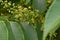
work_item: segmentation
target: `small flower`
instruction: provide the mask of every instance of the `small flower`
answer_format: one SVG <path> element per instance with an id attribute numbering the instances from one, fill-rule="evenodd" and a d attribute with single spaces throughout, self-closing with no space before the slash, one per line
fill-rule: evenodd
<path id="1" fill-rule="evenodd" d="M 7 2 L 7 0 L 3 1 L 6 2 Z"/>
<path id="2" fill-rule="evenodd" d="M 19 16 L 17 15 L 15 15 L 15 18 L 19 18 Z"/>
<path id="3" fill-rule="evenodd" d="M 51 3 L 52 1 L 53 0 L 48 0 L 48 3 Z"/>
<path id="4" fill-rule="evenodd" d="M 12 11 L 9 10 L 8 12 L 10 13 Z"/>
<path id="5" fill-rule="evenodd" d="M 11 5 L 14 6 L 16 4 L 14 3 Z"/>
<path id="6" fill-rule="evenodd" d="M 22 16 L 22 14 L 19 14 L 19 16 Z"/>
<path id="7" fill-rule="evenodd" d="M 22 9 L 25 11 L 28 9 L 26 8 Z"/>
<path id="8" fill-rule="evenodd" d="M 31 19 L 32 23 L 34 23 L 34 18 Z"/>
<path id="9" fill-rule="evenodd" d="M 11 2 L 8 2 L 8 5 L 11 5 Z"/>
<path id="10" fill-rule="evenodd" d="M 14 13 L 12 10 L 11 13 Z"/>
<path id="11" fill-rule="evenodd" d="M 27 7 L 30 9 L 31 9 L 31 6 Z"/>
<path id="12" fill-rule="evenodd" d="M 22 8 L 22 6 L 18 6 L 18 8 Z"/>
<path id="13" fill-rule="evenodd" d="M 1 1 L 2 3 L 4 2 L 2 1 Z"/>

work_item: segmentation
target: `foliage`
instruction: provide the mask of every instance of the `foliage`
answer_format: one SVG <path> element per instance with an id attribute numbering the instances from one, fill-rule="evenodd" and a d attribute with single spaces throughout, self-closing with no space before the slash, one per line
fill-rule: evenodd
<path id="1" fill-rule="evenodd" d="M 58 1 L 56 0 L 55 0 L 49 8 L 49 9 L 47 13 L 45 18 L 44 29 L 43 40 L 45 40 L 45 37 L 49 34 L 47 33 L 51 33 L 48 35 L 52 36 L 57 29 L 59 28 L 60 24 L 60 10 L 59 12 L 60 8 L 59 9 L 60 5 L 58 5 L 59 3 L 59 0 Z M 48 31 L 47 32 L 47 30 L 48 30 Z"/>
<path id="2" fill-rule="evenodd" d="M 60 1 L 58 0 L 52 0 L 54 1 L 50 0 L 1 0 L 0 3 L 0 40 L 55 40 L 54 37 L 56 37 L 56 33 L 54 32 L 59 28 L 60 24 L 59 26 L 60 22 L 60 14 L 58 13 L 60 13 L 59 9 L 60 10 L 59 6 L 60 8 L 60 5 L 58 5 Z"/>

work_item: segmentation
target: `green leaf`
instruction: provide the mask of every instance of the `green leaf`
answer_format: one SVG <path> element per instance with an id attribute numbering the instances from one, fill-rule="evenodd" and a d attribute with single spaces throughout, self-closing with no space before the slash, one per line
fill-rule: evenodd
<path id="1" fill-rule="evenodd" d="M 44 28 L 43 39 L 44 40 L 45 40 L 49 32 L 51 34 L 54 32 L 59 28 L 60 24 L 60 7 L 59 3 L 60 5 L 60 0 L 54 0 L 51 6 L 50 6 L 45 18 Z"/>
<path id="2" fill-rule="evenodd" d="M 26 22 L 21 23 L 22 25 L 22 26 L 25 36 L 25 40 L 38 40 L 37 34 L 35 30 L 34 31 L 33 27 Z"/>
<path id="3" fill-rule="evenodd" d="M 4 21 L 8 30 L 8 36 L 9 34 L 8 39 L 9 40 L 15 40 L 14 35 L 12 31 L 12 29 L 10 23 L 11 22 L 5 21 Z"/>
<path id="4" fill-rule="evenodd" d="M 8 31 L 4 22 L 2 21 L 0 21 L 0 40 L 8 40 Z"/>
<path id="5" fill-rule="evenodd" d="M 26 4 L 25 2 L 26 6 L 30 1 L 31 0 L 26 0 Z"/>
<path id="6" fill-rule="evenodd" d="M 33 0 L 33 4 L 32 5 L 34 9 L 36 9 L 40 10 L 41 13 L 45 11 L 46 7 L 47 3 L 46 5 L 46 0 Z"/>
<path id="7" fill-rule="evenodd" d="M 0 21 L 7 21 L 8 19 L 4 16 L 0 16 Z"/>
<path id="8" fill-rule="evenodd" d="M 12 30 L 15 40 L 25 40 L 24 37 L 23 31 L 22 30 L 19 24 L 15 22 L 10 22 Z"/>
<path id="9" fill-rule="evenodd" d="M 8 35 L 8 40 L 24 40 L 24 35 L 22 30 L 19 24 L 15 22 L 5 21 L 6 26 L 8 30 L 8 33 L 9 37 Z"/>
<path id="10" fill-rule="evenodd" d="M 37 28 L 36 29 L 38 37 L 38 40 L 42 40 L 43 32 L 42 33 L 41 28 L 42 24 L 39 22 L 36 23 Z"/>

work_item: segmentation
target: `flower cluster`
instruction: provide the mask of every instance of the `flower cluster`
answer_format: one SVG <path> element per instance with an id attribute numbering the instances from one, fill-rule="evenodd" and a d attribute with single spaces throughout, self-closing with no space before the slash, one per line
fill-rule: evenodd
<path id="1" fill-rule="evenodd" d="M 41 16 L 39 10 L 33 10 L 31 6 L 27 7 L 25 7 L 21 5 L 16 5 L 16 4 L 11 2 L 10 0 L 10 2 L 6 1 L 2 1 L 1 4 L 2 7 L 0 7 L 1 8 L 0 11 L 0 15 L 3 16 L 7 16 L 7 18 L 11 21 L 16 19 L 20 21 L 21 22 L 26 22 L 31 23 L 35 25 L 37 24 L 34 24 L 38 21 L 39 23 L 41 20 Z"/>

